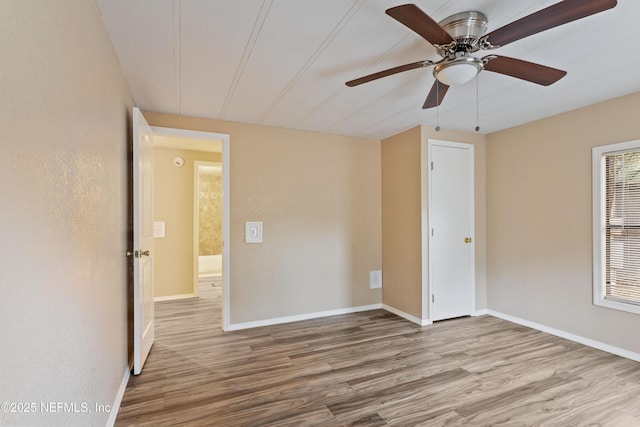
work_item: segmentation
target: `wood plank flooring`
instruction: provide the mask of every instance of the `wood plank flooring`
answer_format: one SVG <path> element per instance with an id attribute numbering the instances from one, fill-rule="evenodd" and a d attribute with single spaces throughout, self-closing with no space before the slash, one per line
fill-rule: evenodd
<path id="1" fill-rule="evenodd" d="M 142 374 L 130 379 L 115 426 L 564 426 L 640 426 L 640 363 L 629 360 L 489 316 L 455 319 L 422 328 L 387 312 L 379 310 L 242 331 L 222 333 L 220 329 L 220 288 L 202 284 L 200 299 L 156 303 L 156 340 Z"/>

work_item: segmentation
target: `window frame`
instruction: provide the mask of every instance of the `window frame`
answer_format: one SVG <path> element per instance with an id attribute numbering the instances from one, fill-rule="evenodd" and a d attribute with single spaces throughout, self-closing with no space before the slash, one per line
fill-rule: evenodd
<path id="1" fill-rule="evenodd" d="M 592 148 L 592 164 L 593 220 L 593 301 L 594 305 L 632 313 L 640 314 L 640 305 L 633 304 L 606 298 L 606 223 L 605 187 L 606 177 L 605 156 L 613 154 L 640 151 L 640 140 L 634 140 L 625 142 L 606 145 Z"/>

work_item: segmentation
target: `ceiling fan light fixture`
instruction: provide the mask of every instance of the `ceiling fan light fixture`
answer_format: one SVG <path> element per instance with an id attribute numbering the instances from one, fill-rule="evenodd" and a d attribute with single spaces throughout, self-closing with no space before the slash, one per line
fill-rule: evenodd
<path id="1" fill-rule="evenodd" d="M 449 62 L 442 63 L 434 67 L 433 74 L 436 79 L 447 86 L 459 86 L 473 79 L 483 68 L 483 62 L 479 59 L 472 57 L 462 57 Z"/>
<path id="2" fill-rule="evenodd" d="M 434 82 L 422 108 L 426 109 L 439 106 L 450 86 L 459 86 L 467 83 L 484 70 L 547 86 L 554 83 L 566 75 L 565 71 L 526 61 L 498 55 L 488 55 L 479 60 L 471 55 L 481 50 L 492 50 L 532 35 L 593 15 L 603 12 L 616 6 L 618 0 L 563 0 L 509 23 L 486 34 L 488 27 L 488 18 L 479 11 L 468 11 L 455 14 L 437 22 L 414 4 L 404 4 L 387 9 L 385 13 L 424 39 L 436 48 L 437 53 L 442 59 L 438 61 L 424 60 L 398 66 L 371 74 L 346 82 L 347 86 L 351 87 L 403 72 L 419 68 L 433 67 Z"/>

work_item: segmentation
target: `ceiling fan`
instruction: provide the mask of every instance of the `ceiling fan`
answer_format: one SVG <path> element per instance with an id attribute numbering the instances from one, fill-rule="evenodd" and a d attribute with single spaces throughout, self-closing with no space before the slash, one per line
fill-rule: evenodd
<path id="1" fill-rule="evenodd" d="M 473 79 L 480 71 L 485 70 L 517 78 L 546 86 L 554 83 L 566 75 L 565 71 L 518 59 L 490 54 L 479 59 L 471 54 L 481 50 L 491 50 L 532 35 L 612 8 L 617 5 L 617 0 L 565 0 L 510 23 L 487 34 L 488 18 L 480 12 L 472 11 L 458 13 L 448 17 L 438 23 L 426 14 L 416 4 L 407 4 L 387 9 L 386 13 L 415 32 L 436 47 L 438 54 L 443 58 L 437 61 L 425 60 L 394 67 L 346 82 L 347 86 L 352 87 L 384 77 L 406 71 L 419 68 L 433 67 L 433 74 L 436 79 L 428 95 L 422 108 L 430 108 L 440 105 L 450 86 L 461 85 Z"/>

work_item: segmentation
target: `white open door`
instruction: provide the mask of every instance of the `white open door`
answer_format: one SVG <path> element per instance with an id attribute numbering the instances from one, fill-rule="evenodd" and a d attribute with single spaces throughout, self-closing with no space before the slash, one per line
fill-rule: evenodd
<path id="1" fill-rule="evenodd" d="M 134 224 L 133 237 L 134 249 L 132 253 L 134 260 L 134 362 L 133 375 L 139 375 L 154 341 L 154 311 L 153 288 L 153 255 L 151 251 L 153 243 L 152 190 L 152 131 L 139 109 L 134 107 L 133 112 L 133 217 Z"/>
<path id="2" fill-rule="evenodd" d="M 429 239 L 430 303 L 430 319 L 434 321 L 468 315 L 472 314 L 475 296 L 474 251 L 473 239 L 474 225 L 474 160 L 473 145 L 443 141 L 430 140 L 429 209 L 430 235 Z"/>

